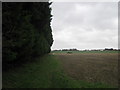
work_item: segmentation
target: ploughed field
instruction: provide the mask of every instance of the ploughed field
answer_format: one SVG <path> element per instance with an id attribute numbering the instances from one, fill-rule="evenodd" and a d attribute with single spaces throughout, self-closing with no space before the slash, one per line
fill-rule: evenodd
<path id="1" fill-rule="evenodd" d="M 77 80 L 80 80 L 90 82 L 96 83 L 97 82 L 103 83 L 113 86 L 118 86 L 118 54 L 117 50 L 116 52 L 104 52 L 106 51 L 100 52 L 95 52 L 81 53 L 77 53 L 75 52 L 71 53 L 63 52 L 62 54 L 62 50 L 61 52 L 53 52 L 52 54 L 56 56 L 57 56 L 57 57 L 61 64 L 65 73 L 69 76 Z"/>
<path id="2" fill-rule="evenodd" d="M 118 52 L 113 52 L 115 51 L 109 52 L 105 52 L 107 51 L 101 52 L 96 51 L 94 52 L 86 52 L 88 51 L 82 52 L 79 51 L 77 52 L 52 52 L 49 54 L 43 55 L 45 56 L 37 57 L 36 59 L 32 59 L 27 61 L 23 63 L 8 63 L 9 66 L 12 66 L 9 69 L 2 72 L 2 87 L 5 88 L 114 88 L 118 87 L 118 62 Z"/>

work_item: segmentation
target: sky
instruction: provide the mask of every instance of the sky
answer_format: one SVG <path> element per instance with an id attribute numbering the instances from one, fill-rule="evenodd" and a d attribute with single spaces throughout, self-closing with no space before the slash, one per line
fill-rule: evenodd
<path id="1" fill-rule="evenodd" d="M 53 2 L 51 6 L 52 10 L 51 14 L 53 15 L 51 23 L 53 37 L 54 41 L 52 46 L 51 48 L 52 50 L 65 49 L 75 48 L 80 50 L 89 49 L 95 49 L 114 48 L 118 48 L 118 3 L 116 2 Z"/>

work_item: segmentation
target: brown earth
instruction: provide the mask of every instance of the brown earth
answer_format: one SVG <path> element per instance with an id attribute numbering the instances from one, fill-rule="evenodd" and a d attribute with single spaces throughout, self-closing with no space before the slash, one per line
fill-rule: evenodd
<path id="1" fill-rule="evenodd" d="M 58 59 L 61 63 L 65 73 L 73 78 L 77 80 L 82 80 L 90 82 L 99 82 L 114 86 L 118 86 L 118 53 L 79 53 L 73 54 L 75 53 L 70 54 L 60 53 L 62 54 L 58 53 L 53 54 L 56 56 L 57 56 Z"/>

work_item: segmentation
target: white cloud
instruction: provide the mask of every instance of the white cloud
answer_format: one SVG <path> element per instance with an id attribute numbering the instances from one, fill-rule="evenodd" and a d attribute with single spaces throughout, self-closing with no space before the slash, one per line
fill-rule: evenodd
<path id="1" fill-rule="evenodd" d="M 118 46 L 118 15 L 117 8 L 118 10 L 117 3 L 106 3 L 104 2 L 98 3 L 92 2 L 94 3 L 87 3 L 63 2 L 57 2 L 52 4 L 52 9 L 53 19 L 51 25 L 52 23 L 52 27 L 53 33 L 54 43 L 52 49 L 72 48 L 84 49 L 89 48 L 87 49 L 97 48 L 101 48 L 110 47 L 117 48 Z"/>

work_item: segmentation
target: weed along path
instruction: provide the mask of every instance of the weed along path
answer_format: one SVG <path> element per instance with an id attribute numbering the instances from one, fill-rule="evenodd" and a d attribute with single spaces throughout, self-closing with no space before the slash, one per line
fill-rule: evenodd
<path id="1" fill-rule="evenodd" d="M 117 77 L 118 73 L 118 53 L 74 53 L 70 54 L 64 53 L 65 54 L 61 53 L 54 54 L 58 56 L 58 58 L 61 63 L 62 67 L 64 68 L 64 72 L 69 76 L 70 76 L 76 80 L 80 80 L 94 83 L 102 83 L 107 84 L 113 86 L 117 86 L 118 84 L 118 75 Z"/>
<path id="2" fill-rule="evenodd" d="M 2 87 L 5 88 L 109 88 L 116 87 L 117 83 L 117 64 L 116 66 L 117 60 L 115 59 L 115 55 L 110 56 L 108 55 L 101 55 L 103 54 L 97 55 L 95 58 L 95 55 L 88 54 L 84 55 L 80 54 L 73 54 L 69 55 L 59 54 L 54 54 L 56 55 L 48 54 L 50 55 L 45 55 L 32 61 L 29 61 L 25 63 L 20 66 L 12 68 L 7 71 L 3 71 L 2 80 Z M 97 61 L 94 60 L 96 59 Z"/>

